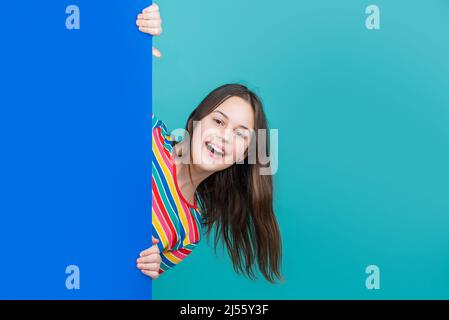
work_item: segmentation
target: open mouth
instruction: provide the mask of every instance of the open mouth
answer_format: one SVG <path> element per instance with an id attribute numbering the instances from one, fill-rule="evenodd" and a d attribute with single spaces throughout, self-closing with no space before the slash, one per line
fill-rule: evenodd
<path id="1" fill-rule="evenodd" d="M 206 148 L 214 155 L 220 157 L 224 157 L 225 153 L 224 152 L 224 148 L 221 148 L 217 145 L 209 142 L 205 142 Z"/>

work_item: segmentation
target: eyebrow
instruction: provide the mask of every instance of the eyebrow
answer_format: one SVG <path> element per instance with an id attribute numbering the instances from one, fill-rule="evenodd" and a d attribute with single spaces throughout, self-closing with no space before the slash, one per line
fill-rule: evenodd
<path id="1" fill-rule="evenodd" d="M 224 113 L 218 110 L 214 110 L 213 112 L 217 112 L 221 114 L 227 119 L 229 120 L 229 117 Z M 241 125 L 238 126 L 241 127 L 247 130 L 248 130 L 250 129 L 245 126 Z"/>

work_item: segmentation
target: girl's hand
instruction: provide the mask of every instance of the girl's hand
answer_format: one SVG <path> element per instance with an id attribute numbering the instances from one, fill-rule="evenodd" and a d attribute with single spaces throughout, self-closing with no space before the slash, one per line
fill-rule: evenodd
<path id="1" fill-rule="evenodd" d="M 160 15 L 158 4 L 154 3 L 143 10 L 137 17 L 136 24 L 139 28 L 140 31 L 149 34 L 153 36 L 157 36 L 161 34 L 162 30 L 162 21 Z M 161 57 L 160 51 L 153 47 L 152 52 L 153 55 L 159 58 Z"/>
<path id="2" fill-rule="evenodd" d="M 137 268 L 141 270 L 144 274 L 150 277 L 154 280 L 158 278 L 161 260 L 160 251 L 156 244 L 160 241 L 152 236 L 152 246 L 148 249 L 145 250 L 140 253 L 140 256 L 137 260 Z"/>

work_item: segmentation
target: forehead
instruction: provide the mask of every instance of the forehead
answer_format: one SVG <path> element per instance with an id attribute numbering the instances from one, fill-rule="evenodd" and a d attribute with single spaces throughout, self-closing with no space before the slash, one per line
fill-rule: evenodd
<path id="1" fill-rule="evenodd" d="M 219 111 L 226 115 L 231 123 L 235 126 L 243 126 L 252 129 L 254 128 L 254 112 L 252 107 L 250 103 L 243 99 L 239 97 L 231 97 L 226 100 L 213 111 Z M 217 114 L 217 112 L 213 112 L 213 114 Z"/>

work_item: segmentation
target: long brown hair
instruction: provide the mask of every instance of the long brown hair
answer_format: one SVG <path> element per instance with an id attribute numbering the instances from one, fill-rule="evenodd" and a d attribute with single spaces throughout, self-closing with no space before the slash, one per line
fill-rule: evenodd
<path id="1" fill-rule="evenodd" d="M 282 281 L 281 268 L 282 245 L 279 228 L 273 208 L 273 186 L 272 175 L 260 175 L 260 169 L 262 165 L 257 156 L 255 163 L 248 163 L 247 159 L 242 163 L 234 164 L 228 168 L 214 173 L 200 183 L 196 191 L 199 205 L 203 218 L 203 223 L 206 228 L 206 235 L 210 238 L 211 231 L 215 230 L 214 245 L 216 254 L 218 242 L 221 238 L 226 246 L 234 268 L 237 273 L 243 273 L 251 279 L 256 279 L 254 272 L 256 261 L 262 274 L 269 282 L 274 283 L 276 278 Z M 236 96 L 241 98 L 250 103 L 254 112 L 254 130 L 267 129 L 267 122 L 261 101 L 257 95 L 241 84 L 225 84 L 210 92 L 190 115 L 186 125 L 186 130 L 192 137 L 193 131 L 193 121 L 199 121 L 210 113 L 228 98 Z M 266 134 L 267 149 L 269 151 L 269 135 Z M 258 146 L 256 142 L 256 155 Z"/>

